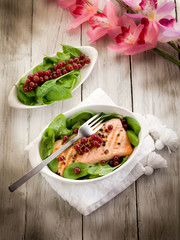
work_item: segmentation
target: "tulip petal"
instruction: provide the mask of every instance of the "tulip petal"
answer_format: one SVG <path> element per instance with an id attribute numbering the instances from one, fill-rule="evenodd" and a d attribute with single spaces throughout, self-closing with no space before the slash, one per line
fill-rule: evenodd
<path id="1" fill-rule="evenodd" d="M 68 8 L 75 4 L 76 4 L 76 0 L 67 0 L 69 1 L 65 0 L 58 0 L 58 5 L 62 8 Z"/>
<path id="2" fill-rule="evenodd" d="M 94 0 L 93 9 L 95 13 L 97 12 L 98 8 L 99 0 Z"/>
<path id="3" fill-rule="evenodd" d="M 110 45 L 106 47 L 113 52 L 119 53 L 123 52 L 129 48 L 129 44 L 121 43 L 123 44 L 114 45 Z"/>
<path id="4" fill-rule="evenodd" d="M 110 0 L 108 0 L 107 5 L 107 16 L 109 23 L 113 26 L 117 26 L 118 24 L 119 18 L 118 18 L 116 10 L 114 6 Z"/>
<path id="5" fill-rule="evenodd" d="M 122 32 L 121 28 L 122 27 L 118 26 L 110 29 L 108 29 L 108 35 L 113 39 L 117 37 L 117 35 L 121 34 Z"/>
<path id="6" fill-rule="evenodd" d="M 167 15 L 168 14 L 173 10 L 174 10 L 175 6 L 175 3 L 171 1 L 172 2 L 166 2 L 165 0 L 165 2 L 161 4 L 161 5 L 157 7 L 156 14 L 163 16 Z"/>
<path id="7" fill-rule="evenodd" d="M 89 30 L 88 29 L 87 34 L 90 38 L 89 42 L 91 42 L 95 41 L 100 38 L 107 34 L 108 29 L 102 28 L 103 27 L 98 27 L 93 30 Z"/>
<path id="8" fill-rule="evenodd" d="M 134 10 L 139 10 L 140 6 L 139 5 L 141 1 L 142 0 L 123 0 L 124 3 Z"/>
<path id="9" fill-rule="evenodd" d="M 83 23 L 89 20 L 89 19 L 92 15 L 92 13 L 91 12 L 87 12 L 78 17 L 73 20 L 71 24 L 66 30 L 69 30 L 74 29 L 81 25 Z"/>
<path id="10" fill-rule="evenodd" d="M 145 51 L 155 48 L 154 47 L 152 44 L 148 43 L 146 44 L 142 44 L 130 47 L 130 48 L 124 51 L 124 54 L 127 55 L 133 55 L 144 52 Z"/>
<path id="11" fill-rule="evenodd" d="M 133 33 L 135 28 L 136 28 L 136 25 L 134 21 L 129 17 L 125 15 L 124 15 L 120 17 L 120 26 L 121 26 L 125 27 L 130 28 L 130 32 Z"/>
<path id="12" fill-rule="evenodd" d="M 130 14 L 126 13 L 125 15 L 129 17 L 135 19 L 140 20 L 145 16 L 142 14 Z"/>

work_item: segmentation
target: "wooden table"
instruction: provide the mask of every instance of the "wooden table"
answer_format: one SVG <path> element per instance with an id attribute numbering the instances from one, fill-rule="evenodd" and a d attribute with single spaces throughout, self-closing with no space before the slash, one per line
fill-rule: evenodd
<path id="1" fill-rule="evenodd" d="M 8 106 L 7 97 L 14 83 L 31 67 L 41 61 L 43 54 L 51 54 L 60 50 L 60 42 L 76 46 L 81 45 L 89 45 L 86 33 L 88 27 L 87 23 L 72 32 L 65 31 L 73 18 L 67 11 L 58 7 L 55 0 L 30 0 L 26 1 L 20 0 L 0 0 L 0 23 L 1 27 L 0 44 L 1 68 L 0 74 L 1 78 L 0 111 L 1 117 L 0 124 L 1 128 L 0 141 L 1 146 L 0 175 L 0 240 L 38 239 L 83 240 L 99 239 L 106 240 L 132 239 L 149 240 L 176 240 L 180 239 L 180 185 L 179 166 L 180 151 L 170 155 L 166 149 L 161 153 L 168 160 L 168 168 L 155 171 L 151 176 L 144 176 L 119 195 L 89 216 L 84 217 L 56 194 L 39 173 L 14 193 L 8 191 L 8 185 L 26 173 L 31 167 L 23 148 L 34 139 L 47 123 L 60 113 L 75 106 L 88 96 L 92 91 L 99 87 L 106 91 L 115 103 L 142 114 L 152 113 L 158 117 L 167 125 L 177 131 L 180 137 L 179 121 L 180 117 L 180 76 L 178 67 L 163 59 L 148 52 L 131 57 L 117 55 L 108 51 L 106 46 L 113 41 L 106 37 L 92 44 L 99 52 L 99 58 L 95 67 L 87 81 L 74 93 L 73 98 L 38 110 L 21 110 L 13 109 Z M 180 9 L 180 2 L 176 0 L 177 4 L 176 14 Z"/>

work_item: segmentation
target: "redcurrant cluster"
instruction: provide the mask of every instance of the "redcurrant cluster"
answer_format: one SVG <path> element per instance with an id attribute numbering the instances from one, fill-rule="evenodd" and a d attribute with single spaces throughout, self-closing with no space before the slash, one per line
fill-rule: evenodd
<path id="1" fill-rule="evenodd" d="M 57 63 L 57 65 L 54 65 L 52 70 L 50 69 L 45 71 L 41 70 L 33 74 L 28 75 L 25 83 L 23 83 L 23 91 L 26 92 L 30 92 L 34 90 L 36 88 L 41 85 L 45 82 L 50 80 L 55 79 L 71 71 L 76 69 L 80 69 L 86 64 L 90 64 L 91 61 L 90 58 L 86 57 L 85 54 L 81 54 L 80 57 L 70 58 L 68 61 L 68 63 L 64 60 L 60 62 Z"/>

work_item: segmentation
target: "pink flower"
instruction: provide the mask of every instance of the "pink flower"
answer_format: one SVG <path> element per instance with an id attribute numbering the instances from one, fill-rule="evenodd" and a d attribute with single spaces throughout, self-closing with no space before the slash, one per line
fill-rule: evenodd
<path id="1" fill-rule="evenodd" d="M 158 28 L 157 24 L 153 22 L 149 22 L 147 18 L 143 18 L 141 21 L 141 25 L 140 23 L 137 27 L 136 25 L 132 19 L 127 17 L 128 16 L 121 16 L 120 21 L 121 30 L 120 32 L 114 39 L 117 44 L 118 45 L 111 45 L 107 48 L 114 52 L 124 52 L 125 55 L 132 55 L 143 52 L 144 51 L 155 48 L 157 45 L 157 38 L 159 29 Z"/>
<path id="2" fill-rule="evenodd" d="M 77 17 L 72 21 L 71 26 L 66 29 L 68 30 L 75 29 L 83 23 L 89 20 L 91 17 L 92 16 L 97 13 L 98 5 L 99 0 L 94 0 L 94 4 L 90 4 L 89 1 L 83 0 L 77 0 L 75 9 L 71 12 L 73 16 Z"/>
<path id="3" fill-rule="evenodd" d="M 92 29 L 87 31 L 87 35 L 91 38 L 90 42 L 94 41 L 109 33 L 109 30 L 117 27 L 119 22 L 119 19 L 117 15 L 116 10 L 114 6 L 110 0 L 108 0 L 108 1 L 105 7 L 104 8 L 103 13 L 95 14 L 89 19 L 89 24 L 91 25 Z"/>
<path id="4" fill-rule="evenodd" d="M 180 38 L 180 21 L 176 22 L 177 21 L 173 18 L 169 17 L 169 19 L 161 19 L 160 22 L 161 26 L 160 31 L 160 33 L 158 37 L 158 41 L 165 43 L 166 42 L 176 40 L 179 38 Z"/>
<path id="5" fill-rule="evenodd" d="M 59 0 L 57 1 L 59 6 L 63 8 L 68 8 L 74 5 L 75 3 L 76 5 L 76 0 Z"/>

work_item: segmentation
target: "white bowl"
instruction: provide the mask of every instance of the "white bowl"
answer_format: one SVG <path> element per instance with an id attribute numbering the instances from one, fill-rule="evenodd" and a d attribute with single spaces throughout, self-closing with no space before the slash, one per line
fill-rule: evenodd
<path id="1" fill-rule="evenodd" d="M 91 72 L 96 62 L 98 55 L 98 53 L 96 49 L 90 46 L 78 46 L 77 48 L 79 49 L 86 55 L 91 59 L 91 63 L 87 65 L 80 70 L 81 76 L 81 80 L 79 84 L 72 90 L 72 93 L 79 87 L 82 85 L 87 78 Z M 8 97 L 8 102 L 10 106 L 19 109 L 33 109 L 47 106 L 49 105 L 26 106 L 28 105 L 23 104 L 17 97 L 17 90 L 15 86 L 14 85 Z M 32 73 L 33 70 L 35 66 L 36 66 L 43 63 L 41 62 L 34 66 L 25 74 L 21 77 L 19 79 L 16 83 L 17 85 L 21 78 L 27 76 Z M 56 56 L 56 52 L 55 54 L 50 57 L 54 57 Z"/>
<path id="2" fill-rule="evenodd" d="M 132 117 L 138 121 L 141 127 L 141 130 L 139 134 L 139 146 L 135 147 L 133 152 L 125 163 L 120 167 L 114 171 L 104 176 L 98 178 L 85 180 L 73 180 L 65 178 L 62 177 L 54 173 L 46 166 L 41 170 L 41 172 L 54 179 L 56 179 L 56 181 L 73 183 L 78 184 L 83 184 L 92 182 L 99 181 L 108 177 L 109 177 L 119 171 L 120 172 L 121 172 L 123 176 L 126 172 L 127 165 L 129 169 L 133 169 L 135 165 L 136 165 L 138 160 L 134 161 L 134 157 L 137 155 L 145 137 L 148 133 L 148 128 L 144 119 L 142 116 L 132 112 L 124 108 L 116 106 L 108 105 L 85 105 L 87 106 L 77 107 L 72 109 L 64 113 L 63 113 L 66 117 L 67 118 L 79 111 L 88 109 L 93 111 L 96 113 L 100 112 L 109 113 L 115 113 L 120 114 L 124 116 L 128 116 Z M 48 127 L 49 123 L 38 136 L 35 140 L 31 142 L 25 149 L 29 154 L 29 159 L 31 163 L 32 167 L 34 167 L 38 165 L 42 161 L 40 156 L 39 153 L 39 144 L 41 140 L 42 135 L 44 131 L 47 127 Z"/>

